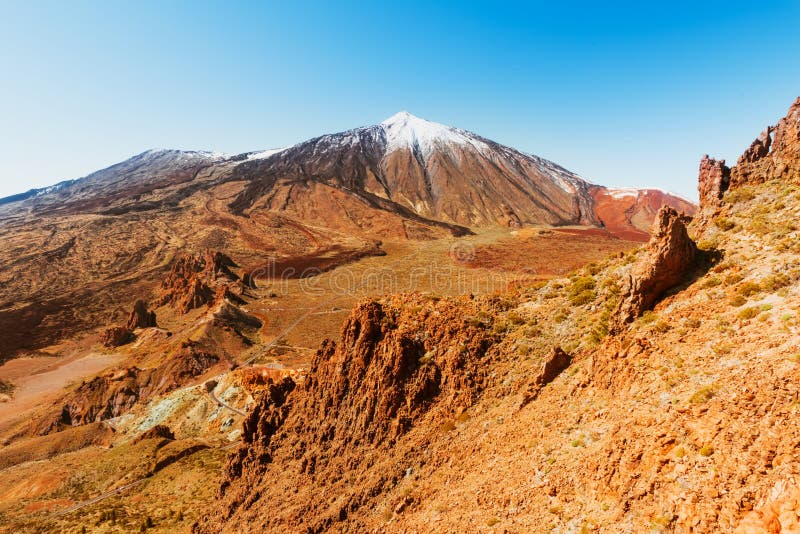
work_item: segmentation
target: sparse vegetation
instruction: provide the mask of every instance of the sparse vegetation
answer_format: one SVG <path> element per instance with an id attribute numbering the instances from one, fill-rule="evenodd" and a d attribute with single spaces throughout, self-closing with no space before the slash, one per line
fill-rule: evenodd
<path id="1" fill-rule="evenodd" d="M 760 292 L 762 287 L 756 282 L 749 281 L 741 284 L 737 289 L 737 293 L 743 297 L 748 298 Z"/>
<path id="2" fill-rule="evenodd" d="M 775 273 L 761 280 L 760 287 L 763 291 L 770 292 L 774 292 L 782 288 L 787 286 L 792 282 L 788 275 L 781 273 Z"/>
<path id="3" fill-rule="evenodd" d="M 715 226 L 721 230 L 726 231 L 732 230 L 737 225 L 732 221 L 725 217 L 719 217 L 714 220 Z"/>
<path id="4" fill-rule="evenodd" d="M 707 402 L 714 397 L 716 393 L 714 388 L 711 386 L 707 386 L 700 389 L 693 394 L 689 400 L 690 404 L 702 404 Z"/>
<path id="5" fill-rule="evenodd" d="M 729 299 L 729 304 L 734 307 L 739 307 L 743 305 L 747 302 L 747 300 L 744 296 L 740 295 L 735 295 Z"/>
<path id="6" fill-rule="evenodd" d="M 755 194 L 750 187 L 740 187 L 735 189 L 729 190 L 724 194 L 724 201 L 731 204 L 735 204 L 743 202 L 749 201 L 755 198 Z"/>
<path id="7" fill-rule="evenodd" d="M 699 454 L 704 457 L 708 457 L 714 454 L 714 448 L 710 444 L 706 444 L 699 450 Z"/>
<path id="8" fill-rule="evenodd" d="M 570 303 L 574 306 L 581 306 L 589 303 L 595 300 L 597 295 L 595 291 L 596 285 L 596 280 L 590 276 L 576 277 L 570 286 L 568 295 Z"/>
<path id="9" fill-rule="evenodd" d="M 738 319 L 745 320 L 751 319 L 759 315 L 761 311 L 760 307 L 756 306 L 751 306 L 740 311 L 737 315 Z"/>

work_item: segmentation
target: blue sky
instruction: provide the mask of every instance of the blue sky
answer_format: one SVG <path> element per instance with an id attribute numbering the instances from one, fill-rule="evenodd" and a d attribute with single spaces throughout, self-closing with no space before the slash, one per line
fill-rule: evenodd
<path id="1" fill-rule="evenodd" d="M 623 186 L 657 186 L 695 198 L 697 162 L 704 152 L 734 160 L 765 126 L 783 116 L 800 89 L 800 2 L 507 2 L 366 2 L 18 2 L 0 1 L 0 196 L 78 177 L 153 147 L 214 150 L 232 153 L 283 146 L 321 134 L 378 122 L 403 108 L 421 117 L 463 128 L 554 161 L 598 183 Z"/>

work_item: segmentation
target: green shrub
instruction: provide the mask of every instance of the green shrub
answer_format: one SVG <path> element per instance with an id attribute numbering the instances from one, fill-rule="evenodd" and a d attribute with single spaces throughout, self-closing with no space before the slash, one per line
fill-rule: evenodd
<path id="1" fill-rule="evenodd" d="M 713 455 L 714 451 L 714 447 L 709 444 L 705 444 L 699 451 L 700 455 L 706 457 Z"/>
<path id="2" fill-rule="evenodd" d="M 737 288 L 737 292 L 741 295 L 745 297 L 750 297 L 760 292 L 762 287 L 757 283 L 748 281 L 743 283 Z"/>
<path id="3" fill-rule="evenodd" d="M 735 295 L 729 300 L 729 304 L 734 307 L 738 307 L 741 306 L 747 302 L 746 298 L 740 295 Z"/>
<path id="4" fill-rule="evenodd" d="M 638 320 L 642 324 L 650 324 L 654 322 L 658 319 L 658 315 L 651 310 L 649 310 L 644 312 Z"/>
<path id="5" fill-rule="evenodd" d="M 587 289 L 579 293 L 574 295 L 570 295 L 569 299 L 571 304 L 575 306 L 582 306 L 594 301 L 596 299 L 596 295 L 595 291 Z"/>
<path id="6" fill-rule="evenodd" d="M 759 236 L 763 236 L 769 234 L 776 227 L 769 221 L 765 215 L 754 215 L 750 220 L 748 226 L 749 231 L 754 234 Z"/>
<path id="7" fill-rule="evenodd" d="M 711 237 L 702 239 L 697 244 L 698 249 L 702 251 L 712 251 L 718 248 L 719 244 L 719 240 L 716 235 Z"/>
<path id="8" fill-rule="evenodd" d="M 590 276 L 583 276 L 574 278 L 570 287 L 568 294 L 571 300 L 577 296 L 586 292 L 594 290 L 596 287 L 596 282 L 594 278 Z"/>
<path id="9" fill-rule="evenodd" d="M 746 320 L 751 319 L 757 316 L 761 311 L 759 307 L 755 306 L 751 306 L 740 311 L 737 315 L 738 319 Z"/>
<path id="10" fill-rule="evenodd" d="M 708 401 L 715 396 L 716 393 L 714 388 L 711 386 L 706 386 L 695 392 L 689 400 L 690 403 L 695 404 L 702 404 Z"/>
<path id="11" fill-rule="evenodd" d="M 724 200 L 729 203 L 734 204 L 751 200 L 755 198 L 755 194 L 750 188 L 744 187 L 740 187 L 740 188 L 729 190 L 724 194 Z"/>
<path id="12" fill-rule="evenodd" d="M 782 273 L 775 273 L 761 280 L 760 286 L 764 291 L 773 292 L 790 285 L 791 281 L 790 277 Z"/>
<path id="13" fill-rule="evenodd" d="M 728 275 L 725 279 L 725 284 L 730 286 L 738 283 L 743 280 L 743 276 L 740 273 L 736 272 Z"/>
<path id="14" fill-rule="evenodd" d="M 737 225 L 732 221 L 725 217 L 719 217 L 714 220 L 714 224 L 721 230 L 726 231 L 732 230 Z"/>
<path id="15" fill-rule="evenodd" d="M 525 319 L 516 311 L 510 311 L 507 315 L 508 322 L 514 325 L 520 325 L 525 323 Z"/>

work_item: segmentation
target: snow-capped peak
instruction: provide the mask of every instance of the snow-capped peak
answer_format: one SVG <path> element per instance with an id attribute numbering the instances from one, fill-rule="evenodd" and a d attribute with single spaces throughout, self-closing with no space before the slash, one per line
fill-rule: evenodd
<path id="1" fill-rule="evenodd" d="M 422 152 L 423 156 L 428 156 L 437 148 L 444 148 L 448 145 L 471 145 L 482 151 L 488 149 L 487 145 L 468 132 L 419 118 L 406 111 L 401 111 L 380 123 L 380 127 L 385 131 L 387 140 L 387 154 L 399 149 L 413 149 L 417 146 Z"/>

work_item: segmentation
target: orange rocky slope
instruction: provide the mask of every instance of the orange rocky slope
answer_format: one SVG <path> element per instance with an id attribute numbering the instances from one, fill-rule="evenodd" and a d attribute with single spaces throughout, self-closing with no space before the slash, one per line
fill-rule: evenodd
<path id="1" fill-rule="evenodd" d="M 800 432 L 796 426 L 800 355 L 800 263 L 795 220 L 800 211 L 797 138 L 799 100 L 759 149 L 728 171 L 705 162 L 701 168 L 701 217 L 689 226 L 699 251 L 693 262 L 687 255 L 694 248 L 678 215 L 663 210 L 652 242 L 645 248 L 543 285 L 493 297 L 442 299 L 409 294 L 360 304 L 345 324 L 339 343 L 323 343 L 304 382 L 277 381 L 245 424 L 245 442 L 229 462 L 218 504 L 194 529 L 200 532 L 340 532 L 568 531 L 793 532 L 797 530 Z M 571 357 L 568 368 L 543 385 L 556 345 Z"/>

